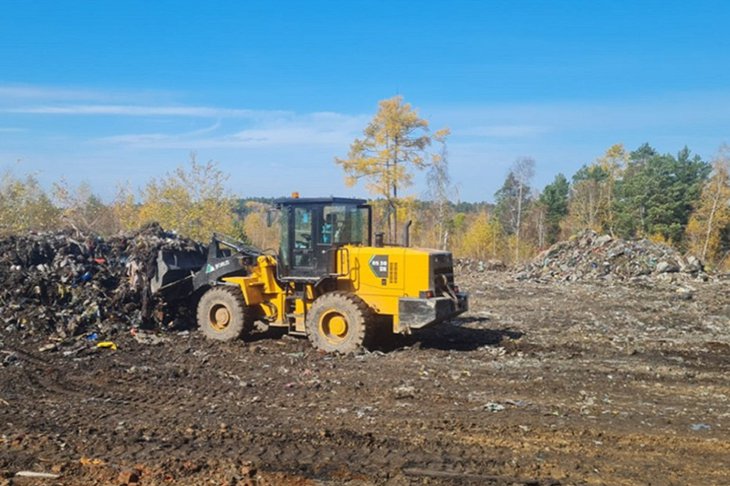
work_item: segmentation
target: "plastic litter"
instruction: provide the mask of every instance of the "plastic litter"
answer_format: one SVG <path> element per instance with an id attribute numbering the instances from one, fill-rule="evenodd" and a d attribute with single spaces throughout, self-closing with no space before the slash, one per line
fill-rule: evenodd
<path id="1" fill-rule="evenodd" d="M 60 475 L 51 473 L 40 472 L 28 471 L 20 471 L 16 472 L 15 477 L 35 478 L 40 479 L 56 479 L 60 478 Z"/>

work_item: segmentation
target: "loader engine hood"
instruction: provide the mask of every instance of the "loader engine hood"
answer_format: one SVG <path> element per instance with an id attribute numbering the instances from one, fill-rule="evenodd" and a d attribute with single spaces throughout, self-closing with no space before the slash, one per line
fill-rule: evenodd
<path id="1" fill-rule="evenodd" d="M 363 287 L 374 287 L 380 290 L 397 289 L 402 291 L 404 296 L 417 297 L 430 290 L 434 295 L 444 292 L 446 284 L 454 286 L 453 262 L 451 253 L 443 251 L 415 248 L 391 247 L 354 247 L 350 251 L 358 260 L 356 265 L 360 270 L 360 282 Z"/>
<path id="2" fill-rule="evenodd" d="M 403 326 L 409 328 L 418 328 L 448 319 L 467 310 L 468 306 L 466 294 L 460 293 L 454 281 L 453 262 L 451 252 L 417 248 L 394 247 L 364 247 L 352 246 L 345 249 L 345 254 L 349 256 L 351 270 L 346 278 L 351 280 L 354 286 L 353 290 L 360 296 L 378 313 L 394 316 L 394 331 L 403 332 Z"/>

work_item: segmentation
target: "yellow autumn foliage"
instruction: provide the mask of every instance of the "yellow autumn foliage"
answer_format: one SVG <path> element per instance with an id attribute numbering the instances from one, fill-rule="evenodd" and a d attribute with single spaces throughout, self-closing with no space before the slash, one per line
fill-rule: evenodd
<path id="1" fill-rule="evenodd" d="M 710 265 L 730 265 L 727 250 L 723 251 L 722 246 L 722 235 L 730 226 L 730 172 L 728 159 L 721 156 L 713 163 L 713 175 L 705 185 L 687 226 L 686 235 L 688 242 L 689 250 Z"/>
<path id="2" fill-rule="evenodd" d="M 200 241 L 208 241 L 214 232 L 226 234 L 235 237 L 242 237 L 235 211 L 235 199 L 224 187 L 228 176 L 219 170 L 216 163 L 210 162 L 203 164 L 197 162 L 193 156 L 187 168 L 182 166 L 163 178 L 151 180 L 142 191 L 142 199 L 139 209 L 138 220 L 140 224 L 158 222 L 164 228 Z"/>
<path id="3" fill-rule="evenodd" d="M 23 179 L 18 179 L 10 172 L 5 172 L 0 180 L 0 235 L 16 234 L 30 230 L 48 230 L 57 228 L 60 223 L 60 212 L 53 204 L 51 200 L 42 189 L 34 176 L 30 175 Z"/>

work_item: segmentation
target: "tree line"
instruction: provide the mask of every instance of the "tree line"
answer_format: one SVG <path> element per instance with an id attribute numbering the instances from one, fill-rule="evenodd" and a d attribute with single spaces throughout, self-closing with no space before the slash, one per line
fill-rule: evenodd
<path id="1" fill-rule="evenodd" d="M 151 222 L 158 222 L 167 229 L 174 230 L 183 235 L 203 241 L 210 238 L 213 231 L 240 236 L 244 235 L 243 222 L 235 212 L 237 200 L 225 185 L 228 176 L 220 170 L 215 162 L 199 163 L 192 153 L 190 162 L 159 178 L 153 178 L 140 190 L 136 192 L 127 184 L 118 185 L 113 201 L 106 203 L 94 193 L 88 183 L 82 183 L 74 187 L 64 180 L 54 183 L 50 190 L 43 189 L 34 175 L 19 177 L 9 171 L 5 172 L 0 180 L 0 235 L 4 236 L 31 231 L 45 231 L 71 228 L 82 234 L 95 234 L 106 235 L 135 230 Z"/>
<path id="2" fill-rule="evenodd" d="M 712 162 L 705 161 L 685 147 L 676 154 L 662 154 L 647 143 L 630 152 L 621 144 L 613 145 L 594 161 L 583 166 L 569 179 L 563 174 L 557 174 L 552 182 L 540 190 L 532 186 L 536 161 L 530 157 L 521 157 L 514 161 L 501 187 L 494 195 L 494 205 L 482 205 L 470 211 L 453 203 L 459 197 L 448 173 L 448 128 L 430 134 L 428 121 L 421 118 L 413 107 L 398 96 L 380 102 L 378 111 L 359 139 L 353 142 L 347 157 L 334 159 L 345 171 L 347 184 L 354 185 L 362 178 L 381 204 L 375 206 L 392 242 L 399 240 L 397 220 L 408 219 L 415 221 L 413 241 L 425 246 L 449 249 L 460 255 L 484 259 L 497 259 L 508 264 L 520 263 L 558 241 L 587 229 L 623 238 L 646 238 L 695 254 L 711 266 L 730 268 L 730 182 L 728 178 L 729 151 L 723 147 Z M 412 184 L 414 170 L 428 170 L 425 203 L 401 196 L 402 190 Z"/>
<path id="3" fill-rule="evenodd" d="M 428 121 L 419 116 L 417 110 L 399 96 L 380 101 L 376 114 L 344 158 L 335 157 L 334 163 L 343 169 L 348 186 L 364 182 L 372 195 L 375 229 L 385 233 L 387 241 L 399 243 L 404 221 L 412 220 L 411 240 L 415 245 L 452 250 L 457 256 L 515 264 L 529 259 L 556 242 L 588 229 L 622 238 L 648 238 L 694 254 L 714 268 L 730 269 L 730 150 L 723 147 L 712 161 L 705 161 L 685 147 L 676 154 L 661 154 L 647 143 L 630 152 L 621 144 L 613 145 L 594 161 L 586 164 L 570 177 L 558 173 L 552 182 L 540 190 L 534 186 L 535 159 L 523 156 L 514 161 L 492 203 L 460 203 L 458 191 L 449 174 L 448 128 L 431 132 Z M 82 233 L 109 234 L 136 229 L 154 221 L 183 235 L 205 242 L 214 231 L 243 239 L 265 250 L 278 248 L 278 226 L 269 224 L 272 200 L 263 198 L 240 199 L 226 188 L 227 175 L 214 162 L 200 163 L 193 153 L 188 164 L 151 181 L 137 191 L 120 184 L 112 202 L 103 202 L 86 183 L 73 187 L 62 179 L 46 191 L 32 174 L 21 178 L 7 171 L 0 180 L 0 234 L 5 235 L 35 230 L 70 228 Z M 426 171 L 426 185 L 419 197 L 404 195 L 413 183 L 415 171 Z"/>
<path id="4" fill-rule="evenodd" d="M 495 206 L 467 217 L 471 222 L 456 243 L 455 252 L 485 259 L 494 258 L 513 263 L 529 258 L 558 241 L 585 230 L 590 230 L 626 239 L 646 238 L 694 254 L 713 267 L 730 269 L 730 183 L 727 152 L 723 149 L 712 162 L 706 162 L 685 147 L 676 154 L 661 154 L 647 143 L 630 152 L 617 143 L 592 163 L 584 165 L 569 179 L 564 174 L 557 174 L 552 182 L 540 190 L 534 189 L 531 184 L 534 159 L 522 158 L 515 162 L 495 196 Z"/>

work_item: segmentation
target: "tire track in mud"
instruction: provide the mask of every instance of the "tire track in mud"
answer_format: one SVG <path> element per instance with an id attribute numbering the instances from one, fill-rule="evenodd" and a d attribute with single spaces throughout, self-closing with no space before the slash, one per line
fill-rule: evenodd
<path id="1" fill-rule="evenodd" d="M 43 402 L 23 404 L 27 409 L 51 408 L 54 424 L 45 424 L 44 429 L 52 428 L 71 441 L 75 454 L 93 456 L 114 462 L 157 461 L 172 458 L 206 461 L 213 449 L 219 456 L 250 460 L 267 470 L 291 472 L 317 478 L 359 474 L 386 479 L 407 470 L 416 477 L 420 474 L 445 478 L 483 478 L 484 472 L 499 469 L 499 461 L 489 459 L 489 451 L 479 447 L 465 447 L 438 441 L 418 441 L 358 432 L 346 429 L 327 429 L 317 432 L 291 432 L 280 426 L 272 430 L 271 424 L 250 424 L 250 420 L 223 428 L 207 427 L 203 424 L 216 421 L 220 416 L 228 418 L 235 416 L 235 405 L 230 403 L 230 393 L 240 388 L 235 385 L 221 386 L 221 380 L 206 379 L 207 372 L 183 387 L 160 385 L 159 378 L 178 366 L 173 364 L 150 367 L 153 378 L 148 381 L 126 375 L 132 363 L 115 362 L 113 369 L 97 370 L 80 366 L 70 367 L 68 362 L 55 362 L 22 350 L 15 350 L 26 365 L 21 369 L 26 381 L 45 395 Z M 112 444 L 100 434 L 108 421 L 129 424 L 114 428 L 115 439 Z M 200 420 L 204 403 L 218 404 L 221 413 Z M 194 396 L 204 402 L 192 403 L 194 386 Z M 159 433 L 161 424 L 168 432 Z M 84 440 L 74 440 L 76 434 Z"/>
<path id="2" fill-rule="evenodd" d="M 149 386 L 137 376 L 127 376 L 123 373 L 115 372 L 106 375 L 89 374 L 93 371 L 69 366 L 68 362 L 57 363 L 21 349 L 13 348 L 13 352 L 27 365 L 22 367 L 22 372 L 30 385 L 39 390 L 48 392 L 51 396 L 71 398 L 79 398 L 81 403 L 94 402 L 118 405 L 137 408 L 147 413 L 152 410 L 167 411 L 173 406 L 189 405 L 189 399 L 177 393 L 171 393 L 160 396 L 161 388 Z M 197 389 L 205 394 L 215 389 L 212 384 L 206 389 Z M 120 363 L 119 369 L 130 369 L 133 365 Z M 104 373 L 110 373 L 108 369 Z"/>

